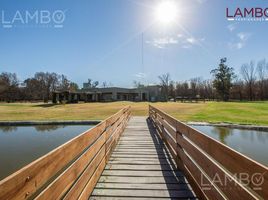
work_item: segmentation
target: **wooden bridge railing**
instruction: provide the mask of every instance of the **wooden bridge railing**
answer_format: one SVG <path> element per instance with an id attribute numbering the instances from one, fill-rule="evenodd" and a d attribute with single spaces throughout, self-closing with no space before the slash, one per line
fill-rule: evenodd
<path id="1" fill-rule="evenodd" d="M 130 115 L 130 107 L 126 107 L 104 121 L 52 151 L 1 181 L 0 182 L 0 200 L 17 199 L 62 199 L 88 199 L 104 168 L 110 155 L 126 125 Z"/>
<path id="2" fill-rule="evenodd" d="M 197 130 L 177 120 L 160 110 L 152 106 L 149 106 L 149 116 L 160 135 L 167 145 L 171 153 L 179 168 L 184 172 L 196 194 L 202 199 L 257 199 L 268 199 L 268 168 L 239 153 L 225 145 L 217 141 Z"/>

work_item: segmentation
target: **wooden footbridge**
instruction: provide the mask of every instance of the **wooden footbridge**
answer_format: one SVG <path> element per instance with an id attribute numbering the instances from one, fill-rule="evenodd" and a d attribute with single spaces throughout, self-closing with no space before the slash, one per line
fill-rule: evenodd
<path id="1" fill-rule="evenodd" d="M 158 109 L 150 106 L 149 111 L 149 117 L 130 117 L 131 109 L 127 107 L 85 132 L 23 168 L 0 182 L 0 200 L 19 199 L 100 199 L 179 199 L 268 199 L 268 168 L 252 160 L 177 120 Z"/>

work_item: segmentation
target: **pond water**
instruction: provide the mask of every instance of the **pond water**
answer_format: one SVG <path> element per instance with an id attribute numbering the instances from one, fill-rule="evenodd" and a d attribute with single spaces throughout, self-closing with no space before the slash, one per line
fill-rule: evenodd
<path id="1" fill-rule="evenodd" d="M 93 127 L 89 125 L 40 125 L 36 126 L 0 126 L 0 180 L 11 174 L 26 165 L 49 152 L 64 143 L 85 131 L 91 127 Z"/>
<path id="2" fill-rule="evenodd" d="M 222 127 L 210 126 L 191 126 L 193 127 L 207 135 L 221 142 L 243 154 L 254 160 L 258 161 L 258 162 L 268 166 L 268 132 L 252 130 L 238 129 Z"/>

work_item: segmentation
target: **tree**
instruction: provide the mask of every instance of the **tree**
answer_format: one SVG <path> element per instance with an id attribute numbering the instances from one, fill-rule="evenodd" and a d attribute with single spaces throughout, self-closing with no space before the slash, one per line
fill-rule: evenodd
<path id="1" fill-rule="evenodd" d="M 231 95 L 233 99 L 239 99 L 241 101 L 243 100 L 244 88 L 244 82 L 242 80 L 238 79 L 236 79 L 233 84 L 231 90 Z"/>
<path id="2" fill-rule="evenodd" d="M 16 100 L 18 97 L 19 90 L 18 85 L 19 87 L 19 81 L 16 74 L 14 73 L 12 73 L 4 72 L 0 74 L 0 99 L 4 100 L 9 102 L 12 101 Z"/>
<path id="3" fill-rule="evenodd" d="M 175 90 L 176 85 L 174 81 L 170 81 L 169 83 L 168 94 L 169 97 L 173 98 L 174 103 L 176 100 L 176 88 Z"/>
<path id="4" fill-rule="evenodd" d="M 230 89 L 232 85 L 232 81 L 235 77 L 234 71 L 233 68 L 226 66 L 227 58 L 222 58 L 218 67 L 218 68 L 212 70 L 211 73 L 212 74 L 214 78 L 213 82 L 213 86 L 216 90 L 220 97 L 223 101 L 229 101 Z"/>
<path id="5" fill-rule="evenodd" d="M 102 84 L 103 89 L 104 88 L 107 88 L 108 85 L 106 81 L 105 80 Z"/>
<path id="6" fill-rule="evenodd" d="M 246 84 L 247 91 L 250 101 L 252 101 L 254 97 L 254 91 L 253 91 L 256 78 L 255 71 L 255 64 L 252 60 L 249 64 L 243 64 L 241 67 L 241 73 L 244 80 Z"/>
<path id="7" fill-rule="evenodd" d="M 199 96 L 199 88 L 201 84 L 201 78 L 199 77 L 195 78 L 190 79 L 191 96 L 192 98 L 196 98 L 197 96 L 198 94 Z"/>
<path id="8" fill-rule="evenodd" d="M 79 90 L 79 88 L 78 84 L 74 82 L 70 82 L 69 86 L 70 84 L 69 89 L 71 91 L 75 91 Z"/>
<path id="9" fill-rule="evenodd" d="M 267 64 L 265 59 L 264 59 L 260 61 L 259 61 L 257 65 L 257 72 L 259 80 L 259 87 L 260 99 L 263 100 L 264 100 L 265 93 L 264 88 L 265 90 L 265 85 L 266 71 L 268 67 L 268 62 Z"/>
<path id="10" fill-rule="evenodd" d="M 145 85 L 138 81 L 133 81 L 133 84 L 135 88 L 144 88 L 145 86 Z"/>
<path id="11" fill-rule="evenodd" d="M 28 100 L 39 100 L 43 99 L 43 86 L 41 82 L 34 78 L 29 78 L 24 81 L 25 87 L 25 91 L 24 89 L 25 95 L 25 99 Z"/>
<path id="12" fill-rule="evenodd" d="M 68 91 L 70 88 L 70 80 L 68 80 L 68 79 L 65 75 L 61 75 L 59 79 L 60 79 L 59 82 L 59 86 L 58 86 L 60 90 L 64 91 Z"/>
<path id="13" fill-rule="evenodd" d="M 40 84 L 43 95 L 43 98 L 44 102 L 48 102 L 49 98 L 50 100 L 50 95 L 51 91 L 55 91 L 59 83 L 59 75 L 55 73 L 43 72 L 37 72 L 34 77 L 39 83 Z"/>
<path id="14" fill-rule="evenodd" d="M 171 80 L 170 74 L 169 73 L 167 73 L 165 74 L 158 76 L 159 80 L 160 78 L 160 84 L 162 91 L 162 92 L 164 96 L 166 101 L 168 101 L 168 94 L 169 84 Z"/>
<path id="15" fill-rule="evenodd" d="M 210 100 L 214 99 L 214 95 L 213 84 L 211 81 L 212 80 L 205 80 L 199 83 L 199 94 L 201 98 Z"/>
<path id="16" fill-rule="evenodd" d="M 89 82 L 85 83 L 88 89 L 89 88 L 96 88 L 99 84 L 99 82 L 97 81 L 93 81 L 92 79 L 88 79 L 88 81 Z"/>

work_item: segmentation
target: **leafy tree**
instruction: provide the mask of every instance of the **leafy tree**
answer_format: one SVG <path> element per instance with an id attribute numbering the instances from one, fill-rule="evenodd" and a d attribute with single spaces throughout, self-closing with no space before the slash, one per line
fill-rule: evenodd
<path id="1" fill-rule="evenodd" d="M 236 77 L 234 73 L 234 69 L 231 67 L 226 66 L 227 58 L 222 58 L 218 67 L 218 68 L 212 70 L 211 73 L 212 74 L 214 78 L 213 82 L 213 86 L 216 90 L 220 97 L 223 101 L 228 101 L 229 99 L 230 91 L 232 84 L 232 80 Z"/>

